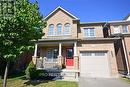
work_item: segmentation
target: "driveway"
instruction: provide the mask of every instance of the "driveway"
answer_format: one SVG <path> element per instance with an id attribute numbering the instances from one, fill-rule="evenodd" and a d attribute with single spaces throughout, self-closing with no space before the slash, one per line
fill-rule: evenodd
<path id="1" fill-rule="evenodd" d="M 126 82 L 122 80 L 118 79 L 107 79 L 105 78 L 106 79 L 101 79 L 97 78 L 99 79 L 95 78 L 97 79 L 93 78 L 94 79 L 90 78 L 80 78 L 79 85 L 79 87 L 130 87 L 130 84 L 129 84 Z"/>

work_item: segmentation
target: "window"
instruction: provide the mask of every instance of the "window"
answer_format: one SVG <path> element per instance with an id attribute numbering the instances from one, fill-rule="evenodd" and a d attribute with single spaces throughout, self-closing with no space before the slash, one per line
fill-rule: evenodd
<path id="1" fill-rule="evenodd" d="M 56 48 L 52 48 L 54 49 L 48 49 L 47 56 L 47 60 L 50 61 L 55 61 L 56 58 L 57 60 L 58 54 L 58 49 Z"/>
<path id="2" fill-rule="evenodd" d="M 68 48 L 67 51 L 67 58 L 73 58 L 73 49 L 72 48 Z"/>
<path id="3" fill-rule="evenodd" d="M 105 56 L 106 52 L 82 52 L 82 56 Z"/>
<path id="4" fill-rule="evenodd" d="M 82 52 L 82 56 L 92 56 L 92 52 Z"/>
<path id="5" fill-rule="evenodd" d="M 118 26 L 114 26 L 114 33 L 120 33 L 120 27 Z"/>
<path id="6" fill-rule="evenodd" d="M 64 27 L 64 34 L 67 35 L 71 33 L 70 26 L 69 22 L 68 24 L 67 22 Z"/>
<path id="7" fill-rule="evenodd" d="M 62 24 L 58 23 L 60 24 L 57 24 L 57 35 L 61 35 L 62 33 Z"/>
<path id="8" fill-rule="evenodd" d="M 95 56 L 105 56 L 105 52 L 95 52 Z"/>
<path id="9" fill-rule="evenodd" d="M 126 25 L 122 26 L 123 32 L 124 33 L 128 33 L 129 32 L 128 27 L 129 26 Z"/>
<path id="10" fill-rule="evenodd" d="M 49 25 L 49 30 L 48 34 L 49 36 L 53 36 L 54 34 L 54 25 L 52 24 Z"/>
<path id="11" fill-rule="evenodd" d="M 84 36 L 87 37 L 94 37 L 95 35 L 95 29 L 93 28 L 84 28 Z"/>

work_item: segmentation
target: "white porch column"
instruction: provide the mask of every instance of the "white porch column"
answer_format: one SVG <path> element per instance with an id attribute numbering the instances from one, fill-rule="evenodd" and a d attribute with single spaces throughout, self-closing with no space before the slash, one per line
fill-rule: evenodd
<path id="1" fill-rule="evenodd" d="M 77 42 L 75 42 L 74 45 L 74 56 L 77 56 Z"/>
<path id="2" fill-rule="evenodd" d="M 59 49 L 58 62 L 59 68 L 62 68 L 62 43 L 59 43 Z"/>
<path id="3" fill-rule="evenodd" d="M 62 43 L 59 43 L 59 56 L 63 56 L 61 54 L 62 50 L 61 52 L 62 48 Z"/>
<path id="4" fill-rule="evenodd" d="M 37 42 L 35 45 L 34 57 L 37 57 Z"/>

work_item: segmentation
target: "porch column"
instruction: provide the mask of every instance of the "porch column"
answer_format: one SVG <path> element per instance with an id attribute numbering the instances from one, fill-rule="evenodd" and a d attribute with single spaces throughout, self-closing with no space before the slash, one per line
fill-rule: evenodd
<path id="1" fill-rule="evenodd" d="M 77 42 L 75 42 L 74 45 L 74 56 L 77 56 Z"/>
<path id="2" fill-rule="evenodd" d="M 62 45 L 61 47 L 62 43 L 59 43 L 59 56 L 63 56 L 61 55 Z"/>
<path id="3" fill-rule="evenodd" d="M 37 44 L 35 44 L 35 46 L 34 57 L 37 57 Z"/>
<path id="4" fill-rule="evenodd" d="M 35 65 L 37 60 L 37 58 L 36 60 L 37 56 L 37 44 L 35 44 L 34 56 L 33 54 L 32 59 L 32 60 Z"/>
<path id="5" fill-rule="evenodd" d="M 59 68 L 62 68 L 62 43 L 59 43 L 59 49 L 58 62 Z"/>
<path id="6" fill-rule="evenodd" d="M 75 42 L 74 45 L 74 69 L 78 69 L 79 65 L 78 67 L 79 63 L 77 52 L 77 42 Z"/>

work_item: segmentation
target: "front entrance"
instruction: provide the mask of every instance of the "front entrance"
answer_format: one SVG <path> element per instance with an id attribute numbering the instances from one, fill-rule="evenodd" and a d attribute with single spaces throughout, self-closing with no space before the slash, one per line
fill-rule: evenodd
<path id="1" fill-rule="evenodd" d="M 66 48 L 66 66 L 73 66 L 74 65 L 73 52 L 73 48 Z"/>

